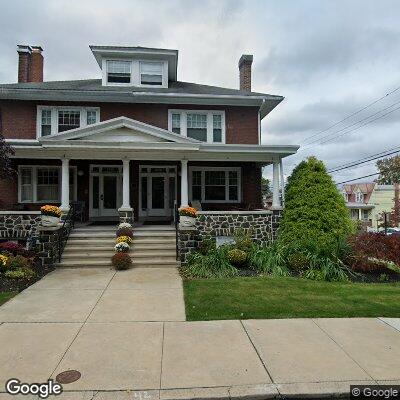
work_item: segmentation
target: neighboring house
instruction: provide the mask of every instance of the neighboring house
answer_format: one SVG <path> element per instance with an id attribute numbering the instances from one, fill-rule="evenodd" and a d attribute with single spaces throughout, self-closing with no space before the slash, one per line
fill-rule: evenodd
<path id="1" fill-rule="evenodd" d="M 274 188 L 273 207 L 280 209 L 279 178 L 282 171 L 282 159 L 296 152 L 299 146 L 287 145 L 261 145 L 261 121 L 282 101 L 284 97 L 251 91 L 251 69 L 253 56 L 243 55 L 239 62 L 240 89 L 230 89 L 178 81 L 178 51 L 154 48 L 106 46 L 89 46 L 101 70 L 97 79 L 43 82 L 43 63 L 42 48 L 38 46 L 18 46 L 18 84 L 0 84 L 0 110 L 1 132 L 15 150 L 14 163 L 18 175 L 13 181 L 0 181 L 0 198 L 3 210 L 38 210 L 42 204 L 59 204 L 65 213 L 73 201 L 85 202 L 87 219 L 117 219 L 120 214 L 131 212 L 135 220 L 172 218 L 174 202 L 182 206 L 198 200 L 203 210 L 250 210 L 262 207 L 261 184 L 261 171 L 263 166 L 273 164 Z M 208 60 L 207 66 L 212 69 L 212 60 Z"/>
<path id="2" fill-rule="evenodd" d="M 350 209 L 352 219 L 361 220 L 367 226 L 377 229 L 382 222 L 381 220 L 383 212 L 391 212 L 394 204 L 394 185 L 379 185 L 373 182 L 369 183 L 359 183 L 342 185 L 342 193 L 345 199 L 347 207 Z"/>

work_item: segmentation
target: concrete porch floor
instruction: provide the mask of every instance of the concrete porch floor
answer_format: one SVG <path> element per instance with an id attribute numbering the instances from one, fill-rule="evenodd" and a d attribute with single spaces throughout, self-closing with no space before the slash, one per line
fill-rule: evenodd
<path id="1" fill-rule="evenodd" d="M 139 269 L 119 272 L 103 269 L 58 269 L 0 307 L 0 398 L 16 398 L 5 394 L 5 382 L 13 376 L 24 382 L 43 382 L 63 371 L 74 368 L 83 374 L 78 381 L 65 385 L 60 399 L 191 399 L 274 398 L 286 396 L 312 395 L 317 397 L 348 393 L 351 383 L 400 383 L 400 319 L 378 319 L 374 318 L 265 320 L 186 322 L 181 279 L 175 269 Z"/>

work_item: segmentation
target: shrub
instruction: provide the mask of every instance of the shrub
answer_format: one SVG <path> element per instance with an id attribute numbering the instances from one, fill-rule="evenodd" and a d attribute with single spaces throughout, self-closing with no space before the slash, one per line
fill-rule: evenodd
<path id="1" fill-rule="evenodd" d="M 364 233 L 356 236 L 352 236 L 349 240 L 350 245 L 352 249 L 352 253 L 348 258 L 349 264 L 354 271 L 371 272 L 375 271 L 380 272 L 386 272 L 388 269 L 396 272 L 400 272 L 400 235 L 385 235 L 382 233 Z"/>
<path id="2" fill-rule="evenodd" d="M 230 248 L 229 246 L 220 246 L 220 247 L 212 249 L 206 255 L 196 252 L 189 253 L 187 257 L 187 265 L 181 269 L 184 275 L 195 278 L 211 278 L 215 277 L 217 278 L 232 277 L 238 275 L 238 270 L 229 262 L 227 254 Z"/>
<path id="3" fill-rule="evenodd" d="M 124 242 L 120 242 L 115 245 L 114 250 L 117 252 L 129 252 L 130 248 L 129 244 L 128 244 Z"/>
<path id="4" fill-rule="evenodd" d="M 30 265 L 30 263 L 28 259 L 20 255 L 18 255 L 14 257 L 9 257 L 8 261 L 7 266 L 9 269 L 14 269 L 14 270 L 18 269 L 22 269 L 26 268 L 29 269 Z"/>
<path id="5" fill-rule="evenodd" d="M 211 250 L 215 250 L 216 246 L 216 240 L 210 237 L 206 237 L 208 238 L 203 239 L 201 243 L 199 244 L 198 251 L 203 255 L 207 255 Z"/>
<path id="6" fill-rule="evenodd" d="M 182 216 L 186 216 L 195 218 L 197 214 L 197 209 L 196 209 L 192 207 L 182 207 L 184 208 L 179 208 L 179 215 Z"/>
<path id="7" fill-rule="evenodd" d="M 293 253 L 288 255 L 287 261 L 290 269 L 296 271 L 301 271 L 306 270 L 309 266 L 309 262 L 308 255 L 302 252 L 295 252 Z"/>
<path id="8" fill-rule="evenodd" d="M 19 245 L 20 244 L 13 242 L 10 241 L 6 242 L 0 243 L 0 251 L 5 251 L 9 253 L 14 255 L 21 254 L 21 255 L 25 253 L 26 251 L 23 246 Z"/>
<path id="9" fill-rule="evenodd" d="M 232 265 L 239 267 L 243 266 L 245 264 L 247 257 L 247 253 L 244 251 L 237 248 L 236 248 L 229 250 L 227 254 L 228 258 L 228 259 Z"/>
<path id="10" fill-rule="evenodd" d="M 61 211 L 59 207 L 50 205 L 46 205 L 41 207 L 41 214 L 44 215 L 48 216 L 61 217 Z"/>
<path id="11" fill-rule="evenodd" d="M 18 268 L 6 271 L 4 275 L 8 278 L 13 279 L 32 279 L 36 275 L 34 271 L 32 269 L 25 267 L 20 267 L 22 268 Z"/>
<path id="12" fill-rule="evenodd" d="M 112 258 L 112 264 L 116 270 L 125 270 L 129 269 L 132 265 L 132 261 L 130 257 L 127 253 L 120 252 L 115 254 Z"/>
<path id="13" fill-rule="evenodd" d="M 133 241 L 131 237 L 127 236 L 119 236 L 118 238 L 117 236 L 116 242 L 117 244 L 123 242 L 128 244 L 129 245 L 133 243 Z"/>
<path id="14" fill-rule="evenodd" d="M 133 230 L 129 228 L 124 227 L 117 229 L 116 236 L 118 237 L 123 236 L 127 236 L 131 238 L 133 238 Z"/>
<path id="15" fill-rule="evenodd" d="M 286 246 L 293 242 L 306 240 L 314 242 L 321 251 L 331 254 L 337 246 L 337 242 L 351 234 L 353 229 L 350 217 L 343 198 L 328 173 L 323 163 L 314 157 L 310 157 L 307 161 L 302 161 L 293 171 L 288 180 L 285 197 L 285 207 L 280 225 L 279 240 Z"/>

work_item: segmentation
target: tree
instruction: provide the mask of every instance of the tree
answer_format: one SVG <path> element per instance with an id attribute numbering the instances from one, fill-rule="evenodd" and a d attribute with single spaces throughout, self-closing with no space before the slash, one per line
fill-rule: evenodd
<path id="1" fill-rule="evenodd" d="M 0 179 L 5 179 L 11 177 L 15 172 L 13 168 L 12 167 L 10 156 L 14 154 L 14 152 L 12 148 L 6 143 L 4 138 L 0 133 Z"/>
<path id="2" fill-rule="evenodd" d="M 272 193 L 271 192 L 270 185 L 270 181 L 267 179 L 263 177 L 261 179 L 261 186 L 262 196 L 265 197 L 270 197 Z"/>
<path id="3" fill-rule="evenodd" d="M 380 160 L 379 159 L 376 163 L 379 172 L 379 176 L 377 180 L 377 184 L 386 184 L 388 185 L 398 183 L 400 182 L 400 156 L 397 155 L 393 157 Z"/>
<path id="4" fill-rule="evenodd" d="M 286 244 L 297 242 L 310 244 L 324 251 L 331 251 L 341 238 L 347 237 L 354 229 L 343 197 L 327 172 L 323 162 L 314 157 L 310 157 L 296 166 L 288 180 L 285 193 L 285 207 L 280 226 L 279 240 Z"/>

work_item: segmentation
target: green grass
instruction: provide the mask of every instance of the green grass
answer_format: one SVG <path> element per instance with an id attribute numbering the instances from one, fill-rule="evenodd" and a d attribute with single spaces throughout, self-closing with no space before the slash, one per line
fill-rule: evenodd
<path id="1" fill-rule="evenodd" d="M 14 292 L 0 292 L 0 305 L 1 305 L 13 297 L 18 293 Z"/>
<path id="2" fill-rule="evenodd" d="M 311 317 L 400 317 L 400 284 L 382 284 L 340 283 L 313 281 L 304 279 L 283 277 L 242 277 L 238 278 L 202 279 L 184 281 L 184 288 L 187 320 L 251 319 L 286 318 Z"/>

